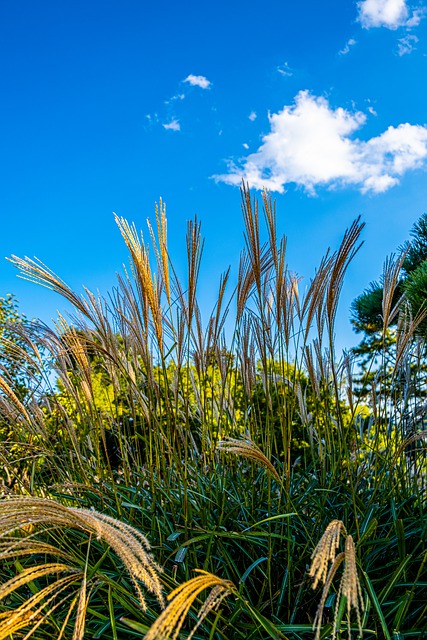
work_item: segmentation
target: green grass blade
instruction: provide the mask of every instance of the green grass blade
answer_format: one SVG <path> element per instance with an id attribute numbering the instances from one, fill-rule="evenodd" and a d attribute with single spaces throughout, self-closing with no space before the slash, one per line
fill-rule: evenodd
<path id="1" fill-rule="evenodd" d="M 252 570 L 262 562 L 263 562 L 269 559 L 266 557 L 260 557 L 249 566 L 245 571 L 241 577 L 239 581 L 240 583 L 244 583 L 249 574 L 253 571 Z"/>
<path id="2" fill-rule="evenodd" d="M 368 576 L 365 572 L 362 572 L 370 599 L 379 619 L 386 640 L 392 640 L 384 615 L 372 584 Z"/>

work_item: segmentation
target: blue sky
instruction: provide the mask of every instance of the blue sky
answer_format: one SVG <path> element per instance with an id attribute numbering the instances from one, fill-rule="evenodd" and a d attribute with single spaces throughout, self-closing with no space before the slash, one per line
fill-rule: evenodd
<path id="1" fill-rule="evenodd" d="M 208 309 L 220 274 L 232 263 L 235 274 L 243 241 L 238 184 L 243 176 L 256 188 L 269 187 L 277 200 L 279 232 L 288 234 L 288 266 L 308 279 L 328 246 L 336 247 L 346 227 L 360 214 L 365 222 L 364 244 L 349 271 L 337 324 L 338 343 L 343 347 L 358 342 L 348 323 L 350 301 L 380 274 L 384 258 L 408 238 L 409 229 L 426 209 L 427 123 L 427 8 L 425 0 L 412 4 L 403 0 L 352 0 L 243 2 L 185 3 L 126 0 L 20 1 L 0 3 L 1 98 L 0 103 L 0 155 L 1 255 L 37 256 L 77 290 L 84 284 L 105 293 L 114 286 L 115 274 L 128 259 L 111 212 L 132 220 L 143 230 L 160 196 L 166 201 L 172 255 L 179 268 L 184 266 L 186 220 L 198 214 L 206 238 L 200 300 Z M 25 314 L 50 321 L 65 304 L 53 294 L 17 279 L 15 269 L 4 259 L 0 263 L 0 295 L 14 291 Z"/>

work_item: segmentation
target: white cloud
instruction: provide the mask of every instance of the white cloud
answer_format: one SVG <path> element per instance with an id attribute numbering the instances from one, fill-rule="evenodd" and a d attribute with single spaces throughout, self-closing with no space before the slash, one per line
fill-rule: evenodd
<path id="1" fill-rule="evenodd" d="M 415 9 L 412 13 L 412 14 L 411 18 L 407 21 L 405 26 L 408 28 L 417 27 L 425 15 L 426 13 L 426 8 L 420 7 L 422 8 Z"/>
<path id="2" fill-rule="evenodd" d="M 211 82 L 205 77 L 201 75 L 196 76 L 196 75 L 191 74 L 183 81 L 192 85 L 193 86 L 197 86 L 203 89 L 207 89 L 211 86 Z"/>
<path id="3" fill-rule="evenodd" d="M 284 62 L 283 64 L 277 67 L 277 71 L 282 75 L 286 77 L 290 77 L 293 75 L 293 71 L 290 67 L 288 63 L 289 62 Z"/>
<path id="4" fill-rule="evenodd" d="M 356 40 L 352 38 L 350 38 L 347 42 L 343 49 L 339 51 L 339 55 L 347 55 L 350 51 L 351 47 L 352 47 L 356 44 Z"/>
<path id="5" fill-rule="evenodd" d="M 271 131 L 263 137 L 262 144 L 257 151 L 242 159 L 239 164 L 230 162 L 228 174 L 213 176 L 218 181 L 238 186 L 243 178 L 253 187 L 259 189 L 265 187 L 273 191 L 284 192 L 286 183 L 294 183 L 304 187 L 310 194 L 314 194 L 316 186 L 336 187 L 355 186 L 363 192 L 383 192 L 399 182 L 399 178 L 409 170 L 427 165 L 427 126 L 401 124 L 397 127 L 390 127 L 380 135 L 365 141 L 350 137 L 366 122 L 366 115 L 359 111 L 350 112 L 342 108 L 332 109 L 325 98 L 313 96 L 307 91 L 301 91 L 296 97 L 294 105 L 284 107 L 282 111 L 269 115 Z"/>
<path id="6" fill-rule="evenodd" d="M 167 105 L 175 101 L 181 101 L 185 99 L 185 94 L 181 93 L 182 94 L 178 94 L 174 95 L 169 99 L 164 102 Z"/>
<path id="7" fill-rule="evenodd" d="M 405 27 L 409 28 L 417 26 L 422 18 L 424 13 L 423 9 L 418 9 L 411 12 L 407 5 L 406 0 L 363 0 L 358 2 L 359 20 L 364 28 L 368 29 L 374 27 L 384 27 L 394 30 L 400 27 Z"/>
<path id="8" fill-rule="evenodd" d="M 181 130 L 181 127 L 179 121 L 175 119 L 168 123 L 165 123 L 162 125 L 166 130 L 179 131 Z"/>
<path id="9" fill-rule="evenodd" d="M 242 146 L 247 150 L 249 149 L 249 145 L 247 143 L 243 143 Z"/>
<path id="10" fill-rule="evenodd" d="M 419 40 L 415 35 L 406 35 L 406 36 L 398 40 L 398 46 L 397 53 L 400 57 L 404 55 L 412 53 L 414 51 Z"/>
<path id="11" fill-rule="evenodd" d="M 252 111 L 249 115 L 248 118 L 253 122 L 257 117 L 257 116 L 256 112 Z"/>

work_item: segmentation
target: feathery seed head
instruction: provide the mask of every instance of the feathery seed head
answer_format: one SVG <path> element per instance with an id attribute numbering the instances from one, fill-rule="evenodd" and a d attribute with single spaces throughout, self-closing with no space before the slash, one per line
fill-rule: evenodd
<path id="1" fill-rule="evenodd" d="M 233 453 L 254 461 L 260 466 L 264 467 L 280 484 L 281 480 L 279 474 L 271 462 L 254 442 L 248 439 L 243 440 L 227 437 L 218 443 L 217 449 L 224 452 Z"/>
<path id="2" fill-rule="evenodd" d="M 189 639 L 192 638 L 195 631 L 211 610 L 218 606 L 223 599 L 228 595 L 237 591 L 235 586 L 230 580 L 224 580 L 213 574 L 201 570 L 197 570 L 200 575 L 195 577 L 184 583 L 171 592 L 166 598 L 171 602 L 151 627 L 146 635 L 144 640 L 166 640 L 171 637 L 173 640 L 177 640 L 181 627 L 190 608 L 194 601 L 201 592 L 208 588 L 212 588 L 212 590 L 199 611 L 197 624 L 190 634 Z"/>
<path id="3" fill-rule="evenodd" d="M 339 546 L 341 530 L 345 535 L 346 531 L 344 525 L 341 520 L 333 520 L 327 527 L 324 533 L 311 556 L 312 562 L 309 572 L 310 577 L 314 578 L 313 589 L 317 588 L 318 582 L 325 583 L 328 571 L 329 563 L 334 563 L 336 552 Z"/>
<path id="4" fill-rule="evenodd" d="M 31 497 L 22 497 L 0 500 L 0 540 L 5 537 L 9 540 L 13 532 L 25 530 L 27 524 L 38 525 L 47 525 L 51 527 L 68 527 L 77 528 L 105 541 L 118 555 L 129 573 L 138 596 L 141 607 L 146 608 L 145 599 L 139 584 L 141 581 L 147 590 L 155 595 L 162 606 L 164 602 L 159 575 L 161 570 L 151 555 L 149 542 L 143 534 L 130 526 L 111 517 L 92 510 L 65 506 L 51 500 Z M 3 553 L 9 551 L 5 549 Z"/>
<path id="5" fill-rule="evenodd" d="M 339 520 L 334 520 L 328 526 L 312 555 L 313 562 L 308 575 L 314 578 L 313 589 L 320 582 L 324 584 L 318 609 L 312 626 L 316 631 L 314 640 L 319 640 L 320 636 L 322 617 L 326 599 L 334 577 L 340 565 L 344 562 L 344 568 L 337 595 L 333 628 L 333 640 L 336 636 L 337 628 L 337 619 L 341 596 L 346 597 L 349 632 L 349 639 L 351 638 L 350 629 L 350 620 L 351 608 L 355 609 L 360 636 L 362 636 L 361 613 L 364 609 L 362 592 L 357 572 L 355 546 L 352 536 L 347 534 L 343 523 Z M 346 537 L 344 551 L 336 555 L 336 551 L 339 546 L 341 530 Z M 328 571 L 330 561 L 332 564 Z"/>
<path id="6" fill-rule="evenodd" d="M 362 635 L 361 622 L 361 613 L 364 608 L 362 592 L 357 572 L 355 549 L 354 542 L 352 536 L 348 535 L 346 539 L 345 548 L 345 564 L 340 589 L 342 593 L 347 599 L 347 607 L 349 634 L 349 638 L 351 638 L 350 629 L 350 618 L 351 608 L 355 608 L 360 635 Z"/>

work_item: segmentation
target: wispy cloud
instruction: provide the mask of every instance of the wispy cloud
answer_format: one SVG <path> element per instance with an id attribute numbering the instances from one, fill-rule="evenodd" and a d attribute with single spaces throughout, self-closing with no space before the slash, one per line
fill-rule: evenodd
<path id="1" fill-rule="evenodd" d="M 156 114 L 147 116 L 148 121 L 153 125 L 155 123 L 162 126 L 164 129 L 177 132 L 181 130 L 181 125 L 179 119 L 179 114 L 182 113 L 182 108 L 178 105 L 183 102 L 189 94 L 190 90 L 188 87 L 183 87 L 182 83 L 206 89 L 210 88 L 212 83 L 205 77 L 200 75 L 198 76 L 191 74 L 181 82 L 180 90 L 169 98 L 163 101 L 167 108 L 164 114 L 159 116 Z"/>
<path id="2" fill-rule="evenodd" d="M 316 186 L 336 187 L 355 186 L 363 192 L 381 193 L 398 184 L 400 177 L 410 170 L 425 166 L 427 162 L 427 127 L 405 123 L 395 127 L 390 127 L 380 135 L 365 141 L 350 137 L 366 122 L 366 115 L 360 111 L 350 112 L 342 108 L 332 109 L 325 98 L 313 96 L 307 91 L 302 91 L 296 96 L 294 105 L 284 107 L 282 111 L 269 115 L 271 131 L 263 137 L 262 144 L 257 151 L 240 160 L 238 164 L 230 161 L 228 174 L 214 176 L 215 180 L 238 186 L 243 178 L 253 187 L 259 189 L 265 187 L 273 191 L 284 192 L 286 184 L 293 183 L 304 187 L 310 194 L 314 194 Z"/>
<path id="3" fill-rule="evenodd" d="M 358 18 L 364 28 L 384 27 L 394 30 L 400 27 L 405 27 L 409 28 L 417 26 L 420 22 L 425 12 L 424 9 L 410 9 L 407 4 L 406 0 L 363 0 L 358 3 L 359 14 Z"/>
<path id="4" fill-rule="evenodd" d="M 277 70 L 281 75 L 286 77 L 290 77 L 293 75 L 293 71 L 290 67 L 288 63 L 289 62 L 284 62 L 283 64 L 278 66 Z"/>
<path id="5" fill-rule="evenodd" d="M 398 40 L 398 44 L 397 53 L 400 57 L 412 53 L 416 49 L 416 45 L 419 41 L 417 37 L 409 34 L 404 37 Z"/>
<path id="6" fill-rule="evenodd" d="M 185 78 L 184 82 L 188 83 L 193 86 L 197 86 L 203 89 L 208 89 L 211 85 L 212 84 L 205 76 L 199 75 L 195 76 L 197 75 L 190 74 Z"/>
<path id="7" fill-rule="evenodd" d="M 350 51 L 351 47 L 352 47 L 356 44 L 356 40 L 352 38 L 350 38 L 347 42 L 345 46 L 339 51 L 339 55 L 347 55 Z"/>
<path id="8" fill-rule="evenodd" d="M 165 104 L 167 105 L 172 103 L 176 101 L 180 101 L 184 100 L 186 96 L 185 95 L 184 93 L 180 93 L 180 94 L 173 95 L 172 97 L 167 100 L 165 100 Z"/>
<path id="9" fill-rule="evenodd" d="M 410 28 L 418 26 L 421 21 L 426 15 L 427 11 L 425 7 L 419 7 L 421 8 L 414 9 L 411 16 L 408 20 L 405 26 L 408 28 Z"/>
<path id="10" fill-rule="evenodd" d="M 257 116 L 256 112 L 252 111 L 249 115 L 248 117 L 253 123 L 257 117 Z"/>
<path id="11" fill-rule="evenodd" d="M 178 120 L 177 119 L 173 119 L 171 122 L 167 123 L 163 123 L 162 126 L 167 130 L 175 131 L 177 132 L 181 130 L 181 126 Z"/>

